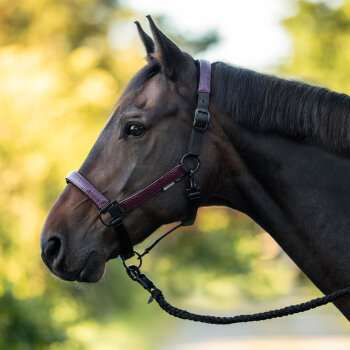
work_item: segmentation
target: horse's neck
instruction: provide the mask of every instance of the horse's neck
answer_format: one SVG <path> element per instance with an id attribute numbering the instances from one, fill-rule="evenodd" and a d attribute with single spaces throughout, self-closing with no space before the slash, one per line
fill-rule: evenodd
<path id="1" fill-rule="evenodd" d="M 239 190 L 247 203 L 238 205 L 248 210 L 242 209 L 271 234 L 286 252 L 312 281 L 325 293 L 350 286 L 350 232 L 350 161 L 344 157 L 322 151 L 316 148 L 299 144 L 280 137 L 257 134 L 243 129 L 233 132 L 237 137 L 233 136 L 231 141 L 247 170 L 243 176 L 237 177 L 234 181 L 235 191 Z M 336 304 L 350 320 L 350 301 Z M 234 198 L 231 198 L 232 207 L 235 207 Z"/>

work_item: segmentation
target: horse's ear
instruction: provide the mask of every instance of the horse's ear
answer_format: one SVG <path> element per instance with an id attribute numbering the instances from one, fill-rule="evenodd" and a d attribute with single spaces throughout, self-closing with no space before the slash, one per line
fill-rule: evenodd
<path id="1" fill-rule="evenodd" d="M 148 15 L 147 18 L 149 20 L 150 26 L 156 46 L 155 58 L 159 60 L 164 68 L 168 76 L 172 79 L 176 79 L 179 74 L 183 71 L 185 71 L 188 64 L 188 59 L 182 51 L 166 36 L 158 29 L 150 15 Z"/>
<path id="2" fill-rule="evenodd" d="M 155 51 L 155 45 L 152 39 L 142 28 L 139 22 L 137 21 L 133 22 L 136 24 L 138 31 L 139 35 L 144 46 L 146 50 L 147 56 L 147 60 L 151 60 Z"/>

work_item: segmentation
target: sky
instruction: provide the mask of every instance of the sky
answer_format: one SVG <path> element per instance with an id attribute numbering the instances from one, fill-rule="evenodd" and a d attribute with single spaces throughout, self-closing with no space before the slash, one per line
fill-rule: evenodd
<path id="1" fill-rule="evenodd" d="M 291 48 L 291 39 L 280 23 L 283 18 L 294 15 L 295 11 L 290 1 L 280 0 L 206 0 L 199 1 L 183 0 L 170 1 L 159 0 L 124 0 L 125 5 L 143 15 L 136 19 L 140 21 L 144 28 L 148 28 L 147 21 L 143 16 L 149 14 L 154 16 L 165 15 L 171 26 L 191 35 L 202 34 L 211 29 L 216 29 L 221 39 L 219 43 L 200 55 L 202 58 L 212 61 L 218 60 L 253 69 L 268 70 L 276 65 L 289 56 Z"/>

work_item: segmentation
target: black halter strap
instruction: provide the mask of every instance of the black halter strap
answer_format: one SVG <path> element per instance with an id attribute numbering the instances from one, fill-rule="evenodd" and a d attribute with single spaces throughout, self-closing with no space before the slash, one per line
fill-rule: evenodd
<path id="1" fill-rule="evenodd" d="M 196 160 L 197 164 L 196 168 L 190 171 L 189 176 L 189 186 L 186 190 L 189 205 L 188 210 L 188 216 L 181 221 L 184 226 L 192 225 L 195 221 L 200 202 L 201 194 L 200 188 L 196 183 L 194 174 L 199 170 L 200 164 L 200 157 L 203 139 L 203 137 L 208 128 L 210 120 L 209 103 L 211 76 L 211 65 L 209 61 L 203 60 L 198 60 L 199 66 L 198 100 L 195 112 L 193 126 L 187 154 L 181 159 L 183 164 L 188 157 Z"/>
<path id="2" fill-rule="evenodd" d="M 200 156 L 202 143 L 204 134 L 207 130 L 209 125 L 210 120 L 209 103 L 210 92 L 211 70 L 211 66 L 209 62 L 204 60 L 199 60 L 200 68 L 200 72 L 202 72 L 199 83 L 198 92 L 198 98 L 197 107 L 195 111 L 194 121 L 193 126 L 188 152 L 189 153 L 196 156 Z"/>

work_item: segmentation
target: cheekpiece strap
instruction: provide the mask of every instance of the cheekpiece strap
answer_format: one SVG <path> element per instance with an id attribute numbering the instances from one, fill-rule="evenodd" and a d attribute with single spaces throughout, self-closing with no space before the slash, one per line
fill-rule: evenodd
<path id="1" fill-rule="evenodd" d="M 191 157 L 196 158 L 198 165 L 196 169 L 189 174 L 189 186 L 186 190 L 189 205 L 188 206 L 188 214 L 182 221 L 184 226 L 192 225 L 195 221 L 197 213 L 201 200 L 201 190 L 199 186 L 197 186 L 195 179 L 195 173 L 198 169 L 200 164 L 200 157 L 203 139 L 203 137 L 209 126 L 210 119 L 209 104 L 211 77 L 211 65 L 209 61 L 205 60 L 198 60 L 199 66 L 198 100 L 194 118 L 193 127 L 190 140 L 187 157 Z"/>
<path id="2" fill-rule="evenodd" d="M 209 61 L 205 60 L 199 60 L 199 75 L 198 94 L 198 98 L 197 107 L 195 113 L 192 133 L 188 150 L 188 153 L 198 156 L 200 155 L 203 138 L 204 133 L 207 131 L 209 124 L 210 120 L 209 103 L 210 89 L 211 77 L 211 65 Z"/>

